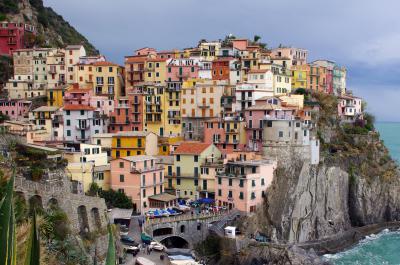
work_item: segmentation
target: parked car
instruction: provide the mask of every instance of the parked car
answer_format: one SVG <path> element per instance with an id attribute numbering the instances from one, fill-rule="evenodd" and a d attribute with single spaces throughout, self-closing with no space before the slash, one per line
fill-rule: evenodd
<path id="1" fill-rule="evenodd" d="M 152 249 L 159 251 L 163 251 L 165 248 L 165 246 L 158 242 L 154 241 L 150 243 L 149 247 Z"/>
<path id="2" fill-rule="evenodd" d="M 137 247 L 139 244 L 132 239 L 131 237 L 124 235 L 122 235 L 120 239 L 122 243 L 129 246 L 133 246 Z"/>
<path id="3" fill-rule="evenodd" d="M 120 232 L 121 237 L 122 235 L 127 236 L 129 232 L 129 228 L 125 225 L 121 225 L 119 226 Z"/>
<path id="4" fill-rule="evenodd" d="M 138 247 L 134 246 L 125 246 L 124 248 L 126 252 L 131 254 L 135 256 L 140 252 L 140 249 Z"/>
<path id="5" fill-rule="evenodd" d="M 152 213 L 154 214 L 154 218 L 158 218 L 163 217 L 162 213 L 160 212 L 162 211 L 156 210 Z"/>

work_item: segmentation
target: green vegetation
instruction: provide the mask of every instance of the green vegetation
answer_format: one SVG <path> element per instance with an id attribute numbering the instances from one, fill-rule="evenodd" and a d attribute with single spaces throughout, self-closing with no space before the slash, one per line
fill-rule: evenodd
<path id="1" fill-rule="evenodd" d="M 111 225 L 108 225 L 108 230 L 109 238 L 107 256 L 106 261 L 106 265 L 115 265 L 116 263 L 116 251 L 114 239 Z"/>
<path id="2" fill-rule="evenodd" d="M 17 0 L 1 0 L 0 3 L 0 12 L 4 17 L 4 14 L 9 14 L 7 13 L 15 14 L 19 12 L 19 10 L 18 3 L 21 1 Z"/>
<path id="3" fill-rule="evenodd" d="M 129 209 L 132 208 L 132 200 L 124 193 L 110 189 L 111 190 L 105 191 L 99 190 L 98 195 L 102 198 L 104 198 L 106 203 L 107 207 L 112 208 L 116 207 L 119 208 Z"/>

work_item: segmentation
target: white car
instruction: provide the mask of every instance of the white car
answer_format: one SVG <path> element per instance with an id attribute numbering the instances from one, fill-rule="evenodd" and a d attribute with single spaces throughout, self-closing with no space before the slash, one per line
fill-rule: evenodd
<path id="1" fill-rule="evenodd" d="M 178 208 L 179 209 L 186 212 L 186 211 L 190 211 L 192 209 L 188 206 L 184 205 L 179 205 Z"/>
<path id="2" fill-rule="evenodd" d="M 149 247 L 152 249 L 159 251 L 163 251 L 166 247 L 160 243 L 155 241 L 154 241 L 152 242 L 151 242 Z"/>

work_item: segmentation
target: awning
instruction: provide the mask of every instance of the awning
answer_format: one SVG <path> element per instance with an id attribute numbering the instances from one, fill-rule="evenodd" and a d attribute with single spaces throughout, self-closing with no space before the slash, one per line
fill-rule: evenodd
<path id="1" fill-rule="evenodd" d="M 174 195 L 172 195 L 168 193 L 164 193 L 160 194 L 149 196 L 150 201 L 151 200 L 164 202 L 168 202 L 176 200 L 178 198 Z"/>

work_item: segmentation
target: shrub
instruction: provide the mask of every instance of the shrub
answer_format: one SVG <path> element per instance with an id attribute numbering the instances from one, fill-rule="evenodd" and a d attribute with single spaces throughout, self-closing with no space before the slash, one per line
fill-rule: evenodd
<path id="1" fill-rule="evenodd" d="M 99 191 L 99 195 L 100 197 L 105 199 L 107 206 L 110 208 L 116 207 L 121 208 L 128 209 L 132 208 L 132 200 L 124 193 L 110 189 L 111 190 L 106 191 L 102 191 L 102 190 Z"/>

